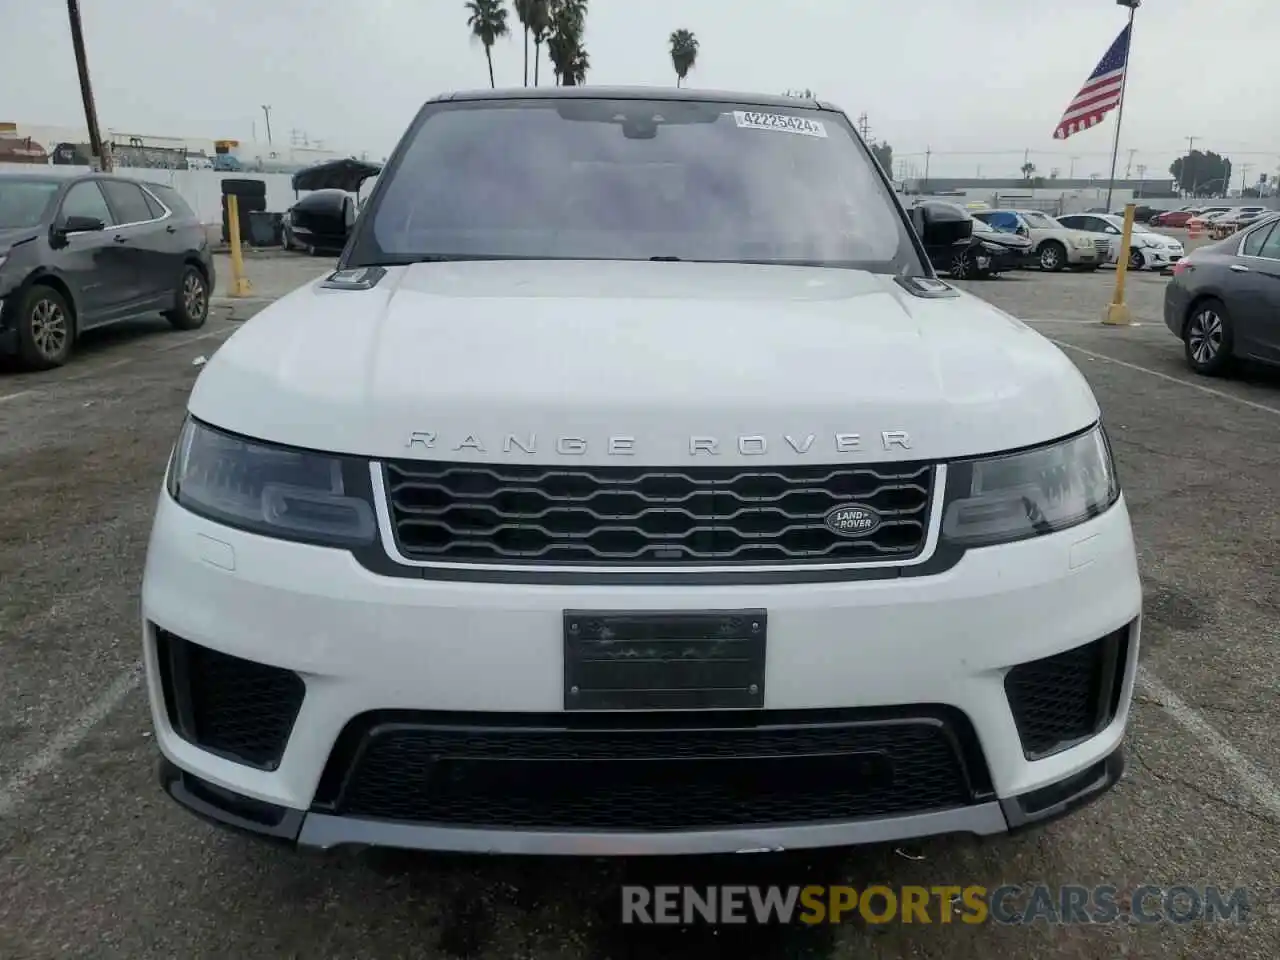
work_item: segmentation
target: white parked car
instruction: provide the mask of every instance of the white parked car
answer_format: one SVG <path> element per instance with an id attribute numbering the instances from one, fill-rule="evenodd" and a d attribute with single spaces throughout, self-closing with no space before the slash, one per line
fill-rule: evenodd
<path id="1" fill-rule="evenodd" d="M 1016 233 L 1030 238 L 1033 245 L 1033 252 L 1043 270 L 1058 271 L 1070 267 L 1092 270 L 1106 262 L 1107 246 L 1097 244 L 1094 237 L 1069 228 L 1047 214 L 1036 210 L 995 209 L 976 211 L 972 214 L 998 230 Z"/>
<path id="2" fill-rule="evenodd" d="M 334 272 L 283 297 L 242 326 L 200 371 L 158 498 L 141 595 L 146 674 L 164 789 L 200 816 L 308 848 L 367 845 L 462 851 L 599 855 L 727 852 L 879 842 L 944 833 L 998 834 L 1077 810 L 1117 782 L 1138 654 L 1142 598 L 1130 521 L 1097 403 L 1083 375 L 1055 345 L 1016 319 L 935 277 L 924 243 L 968 242 L 969 218 L 905 211 L 844 112 L 783 97 L 654 90 L 545 87 L 449 95 L 424 105 L 389 161 Z"/>
<path id="3" fill-rule="evenodd" d="M 1136 270 L 1147 269 L 1162 270 L 1170 268 L 1186 254 L 1183 244 L 1175 238 L 1146 228 L 1136 222 L 1132 227 L 1130 248 L 1128 254 L 1128 268 Z M 1117 264 L 1122 254 L 1122 245 L 1124 218 L 1113 214 L 1073 214 L 1061 216 L 1057 219 L 1067 226 L 1107 239 L 1109 246 L 1108 261 Z"/>

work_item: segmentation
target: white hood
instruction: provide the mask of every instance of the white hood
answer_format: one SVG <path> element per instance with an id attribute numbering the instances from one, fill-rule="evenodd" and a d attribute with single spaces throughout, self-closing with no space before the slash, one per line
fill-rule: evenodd
<path id="1" fill-rule="evenodd" d="M 212 358 L 195 385 L 189 410 L 209 423 L 244 435 L 315 449 L 379 457 L 538 461 L 674 465 L 692 462 L 841 462 L 956 458 L 1037 444 L 1085 427 L 1099 416 L 1084 378 L 1057 348 L 1028 327 L 974 297 L 928 300 L 910 296 L 889 277 L 838 269 L 688 263 L 491 261 L 426 264 L 395 268 L 371 291 L 328 290 L 313 282 L 249 320 Z"/>

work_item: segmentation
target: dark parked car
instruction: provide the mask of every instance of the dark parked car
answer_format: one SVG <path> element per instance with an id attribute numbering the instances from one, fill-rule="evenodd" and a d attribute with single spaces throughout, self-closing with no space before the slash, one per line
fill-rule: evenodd
<path id="1" fill-rule="evenodd" d="M 336 253 L 342 250 L 357 219 L 360 206 L 359 193 L 364 183 L 381 172 L 381 165 L 353 159 L 338 159 L 317 164 L 296 173 L 291 180 L 294 191 L 312 191 L 295 203 L 284 215 L 282 225 L 282 240 L 286 249 L 302 249 L 310 255 L 323 251 Z"/>
<path id="2" fill-rule="evenodd" d="M 16 354 L 24 365 L 35 368 L 57 367 L 68 360 L 77 337 L 84 331 L 144 313 L 161 311 L 177 329 L 196 329 L 205 323 L 215 272 L 208 241 L 198 217 L 175 190 L 166 186 L 99 174 L 69 178 L 24 174 L 0 176 L 0 353 Z"/>
<path id="3" fill-rule="evenodd" d="M 1226 375 L 1238 358 L 1280 365 L 1280 216 L 1274 215 L 1243 232 L 1196 250 L 1175 265 L 1173 277 L 1165 290 L 1164 315 L 1167 326 L 1184 342 L 1187 362 L 1193 371 L 1207 375 Z"/>
<path id="4" fill-rule="evenodd" d="M 1155 217 L 1162 213 L 1160 209 L 1145 205 L 1137 205 L 1135 209 L 1135 214 L 1134 219 L 1136 223 L 1151 223 Z M 1125 210 L 1122 206 L 1119 210 L 1111 211 L 1111 215 L 1125 217 Z"/>
<path id="5" fill-rule="evenodd" d="M 1031 241 L 1014 235 L 1000 236 L 957 205 L 928 199 L 916 205 L 936 224 L 955 225 L 948 231 L 938 231 L 925 241 L 925 249 L 935 270 L 946 273 L 953 279 L 986 279 L 1025 264 Z"/>

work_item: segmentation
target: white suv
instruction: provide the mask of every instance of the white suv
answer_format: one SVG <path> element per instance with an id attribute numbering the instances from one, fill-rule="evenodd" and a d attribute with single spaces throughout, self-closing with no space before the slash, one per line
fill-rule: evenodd
<path id="1" fill-rule="evenodd" d="M 311 848 L 353 845 L 542 854 L 668 854 L 842 845 L 955 832 L 988 835 L 1045 821 L 1097 797 L 1117 781 L 1138 648 L 1141 596 L 1130 522 L 1092 391 L 1063 353 L 1016 319 L 934 278 L 922 243 L 966 242 L 972 221 L 906 213 L 845 114 L 828 105 L 789 98 L 569 87 L 451 95 L 425 104 L 389 161 L 335 273 L 293 292 L 246 323 L 201 371 L 159 498 L 142 590 L 145 660 L 164 789 L 209 819 Z"/>

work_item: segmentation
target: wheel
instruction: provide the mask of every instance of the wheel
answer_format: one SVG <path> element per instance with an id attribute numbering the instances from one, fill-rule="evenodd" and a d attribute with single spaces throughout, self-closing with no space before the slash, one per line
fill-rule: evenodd
<path id="1" fill-rule="evenodd" d="M 968 279 L 973 273 L 973 264 L 968 250 L 957 252 L 953 257 L 949 271 L 948 271 L 953 279 L 962 280 Z"/>
<path id="2" fill-rule="evenodd" d="M 75 328 L 71 310 L 65 298 L 56 290 L 49 286 L 35 285 L 28 290 L 19 307 L 17 323 L 19 346 L 19 358 L 22 364 L 31 369 L 50 369 L 64 365 L 70 356 L 74 342 Z"/>
<path id="3" fill-rule="evenodd" d="M 202 327 L 207 319 L 209 306 L 209 294 L 208 283 L 203 273 L 195 267 L 189 264 L 184 267 L 178 289 L 175 294 L 175 307 L 164 314 L 173 327 L 180 330 L 193 330 Z"/>
<path id="4" fill-rule="evenodd" d="M 1128 260 L 1128 269 L 1133 270 L 1141 270 L 1146 267 L 1145 258 L 1140 249 L 1134 247 L 1130 253 Z"/>
<path id="5" fill-rule="evenodd" d="M 1206 299 L 1193 305 L 1184 328 L 1184 344 L 1187 363 L 1195 373 L 1210 376 L 1222 375 L 1228 371 L 1232 363 L 1233 333 L 1231 322 L 1223 303 L 1215 299 Z"/>
<path id="6" fill-rule="evenodd" d="M 1054 272 L 1061 271 L 1066 263 L 1066 251 L 1062 244 L 1056 241 L 1048 241 L 1042 245 L 1039 254 L 1040 265 L 1043 270 Z"/>

